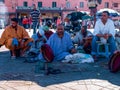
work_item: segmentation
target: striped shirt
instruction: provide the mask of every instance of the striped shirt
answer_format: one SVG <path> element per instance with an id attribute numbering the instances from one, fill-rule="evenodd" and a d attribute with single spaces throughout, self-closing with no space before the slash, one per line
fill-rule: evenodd
<path id="1" fill-rule="evenodd" d="M 39 20 L 40 11 L 38 10 L 32 10 L 30 14 L 32 18 L 32 22 L 38 22 Z"/>

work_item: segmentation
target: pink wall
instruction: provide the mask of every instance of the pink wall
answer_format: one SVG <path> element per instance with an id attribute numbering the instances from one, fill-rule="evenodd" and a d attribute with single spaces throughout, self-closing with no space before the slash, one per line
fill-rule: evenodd
<path id="1" fill-rule="evenodd" d="M 16 8 L 14 7 L 19 6 L 23 6 L 23 2 L 26 1 L 28 2 L 28 6 L 32 6 L 32 3 L 36 3 L 36 5 L 38 1 L 41 2 L 39 1 L 43 2 L 43 7 L 51 7 L 52 6 L 52 2 L 55 1 L 53 2 L 57 2 L 57 7 L 66 7 L 66 0 L 9 0 L 5 0 L 5 4 L 8 8 L 8 11 L 11 12 L 15 12 Z M 111 8 L 112 8 L 120 11 L 120 0 L 102 0 L 102 4 L 100 5 L 98 5 L 98 10 L 102 8 L 104 8 L 104 4 L 105 2 L 109 2 L 110 9 Z M 79 3 L 82 2 L 84 2 L 84 8 L 78 8 L 80 10 L 85 11 L 89 11 L 88 7 L 87 6 L 87 0 L 67 0 L 69 1 L 71 5 L 71 9 L 75 9 L 75 6 L 78 6 L 79 7 Z M 118 3 L 119 3 L 119 7 L 116 8 L 111 5 L 115 2 Z"/>
<path id="2" fill-rule="evenodd" d="M 98 5 L 98 10 L 104 8 L 105 2 L 109 2 L 109 8 L 116 10 L 120 12 L 120 0 L 102 0 L 102 4 L 100 5 Z M 114 3 L 118 3 L 118 7 L 114 7 L 113 4 Z"/>
<path id="3" fill-rule="evenodd" d="M 30 1 L 26 0 L 8 0 L 10 1 L 6 0 L 5 0 L 5 4 L 8 8 L 9 12 L 15 12 L 15 6 L 19 5 L 17 6 L 23 6 L 23 2 L 26 1 L 28 2 L 28 6 L 32 6 L 32 2 L 33 3 L 36 3 L 36 5 L 38 1 L 40 2 L 41 1 L 43 3 L 43 7 L 51 7 L 52 6 L 52 2 L 55 1 L 53 2 L 57 2 L 57 7 L 66 7 L 66 0 L 38 0 L 34 0 L 35 1 L 33 2 L 33 0 L 29 0 Z M 70 9 L 76 8 L 74 7 L 79 5 L 79 2 L 84 2 L 85 3 L 85 7 L 87 7 L 79 10 L 88 10 L 87 3 L 87 1 L 86 0 L 82 1 L 84 0 L 67 0 L 69 1 L 71 5 L 70 4 L 71 8 Z M 14 9 L 12 7 L 13 5 Z"/>

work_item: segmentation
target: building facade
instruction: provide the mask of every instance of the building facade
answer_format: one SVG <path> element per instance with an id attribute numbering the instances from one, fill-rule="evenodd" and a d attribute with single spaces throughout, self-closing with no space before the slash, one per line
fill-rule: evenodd
<path id="1" fill-rule="evenodd" d="M 88 0 L 0 0 L 0 2 L 3 2 L 7 8 L 8 12 L 8 14 L 10 17 L 17 16 L 17 17 L 20 16 L 29 16 L 30 11 L 31 11 L 33 3 L 34 5 L 35 3 L 37 7 L 41 12 L 42 18 L 49 18 L 61 16 L 64 18 L 66 15 L 67 14 L 71 12 L 76 10 L 79 11 L 88 11 L 88 12 L 90 11 L 88 7 Z M 120 11 L 120 0 L 102 0 L 102 3 L 97 5 L 97 10 L 104 8 L 110 8 L 118 11 L 119 13 Z"/>

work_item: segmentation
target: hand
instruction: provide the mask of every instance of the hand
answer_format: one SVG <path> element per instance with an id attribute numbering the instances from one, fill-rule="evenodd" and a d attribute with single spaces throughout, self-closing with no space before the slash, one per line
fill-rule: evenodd
<path id="1" fill-rule="evenodd" d="M 37 39 L 36 42 L 40 42 L 40 39 Z"/>
<path id="2" fill-rule="evenodd" d="M 104 37 L 106 39 L 108 39 L 109 35 L 107 34 L 105 34 Z"/>
<path id="3" fill-rule="evenodd" d="M 29 39 L 27 38 L 22 39 L 25 41 L 26 41 Z"/>
<path id="4" fill-rule="evenodd" d="M 77 51 L 74 47 L 71 51 L 72 54 L 77 52 Z"/>
<path id="5" fill-rule="evenodd" d="M 46 43 L 46 39 L 43 39 L 43 42 Z"/>

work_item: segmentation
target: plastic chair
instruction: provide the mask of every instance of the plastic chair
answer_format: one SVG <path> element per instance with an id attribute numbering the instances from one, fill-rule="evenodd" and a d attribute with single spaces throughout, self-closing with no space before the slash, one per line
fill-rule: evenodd
<path id="1" fill-rule="evenodd" d="M 104 43 L 99 42 L 101 41 L 97 41 L 97 56 L 101 55 L 104 56 L 109 59 L 110 52 L 109 51 L 109 43 L 104 44 Z M 102 49 L 101 51 L 100 49 L 103 45 L 104 50 Z"/>

